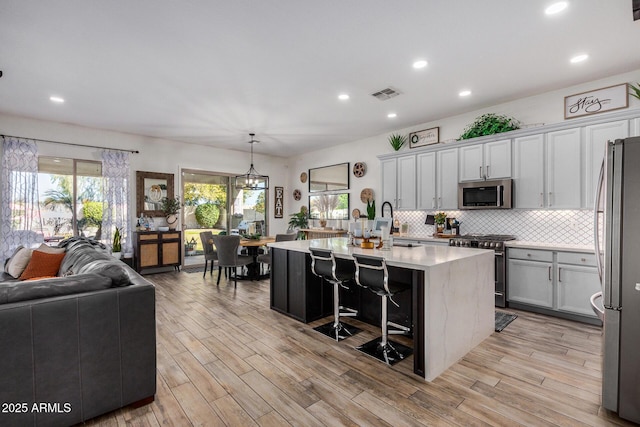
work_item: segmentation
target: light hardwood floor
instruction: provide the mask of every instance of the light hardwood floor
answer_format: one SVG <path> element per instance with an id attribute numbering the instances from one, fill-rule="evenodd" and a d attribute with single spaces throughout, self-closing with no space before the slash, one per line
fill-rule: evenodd
<path id="1" fill-rule="evenodd" d="M 269 281 L 233 283 L 222 280 L 219 288 L 215 286 L 216 273 L 203 279 L 200 273 L 173 272 L 145 276 L 157 285 L 157 394 L 154 402 L 141 408 L 119 410 L 90 421 L 88 425 L 119 425 L 294 426 L 345 425 L 356 426 L 489 425 L 514 426 L 631 425 L 600 407 L 602 328 L 524 312 L 501 333 L 495 333 L 434 381 L 427 383 L 412 373 L 412 358 L 391 368 L 357 351 L 353 347 L 378 336 L 379 329 L 350 319 L 346 321 L 365 329 L 363 333 L 337 343 L 311 329 L 321 323 L 303 324 L 269 309 Z"/>

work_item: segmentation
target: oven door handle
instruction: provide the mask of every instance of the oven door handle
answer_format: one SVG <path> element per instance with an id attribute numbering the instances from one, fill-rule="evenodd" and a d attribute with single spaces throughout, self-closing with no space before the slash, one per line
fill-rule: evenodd
<path id="1" fill-rule="evenodd" d="M 498 187 L 497 185 L 498 195 L 497 206 L 499 207 L 503 206 L 503 185 L 499 185 Z"/>

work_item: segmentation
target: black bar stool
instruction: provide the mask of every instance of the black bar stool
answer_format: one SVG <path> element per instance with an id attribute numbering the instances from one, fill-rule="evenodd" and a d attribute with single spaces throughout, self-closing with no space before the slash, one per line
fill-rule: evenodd
<path id="1" fill-rule="evenodd" d="M 382 300 L 381 326 L 382 336 L 357 347 L 357 349 L 384 362 L 389 365 L 396 363 L 412 354 L 412 348 L 399 343 L 388 340 L 388 334 L 401 334 L 408 335 L 412 331 L 408 328 L 388 321 L 387 305 L 389 299 L 394 305 L 399 306 L 392 299 L 393 295 L 402 291 L 411 289 L 411 284 L 397 283 L 389 280 L 388 270 L 384 258 L 353 254 L 355 262 L 355 279 L 357 284 L 381 296 Z M 396 329 L 389 330 L 389 325 Z"/>
<path id="2" fill-rule="evenodd" d="M 357 315 L 357 310 L 341 306 L 339 300 L 339 293 L 340 287 L 348 289 L 347 282 L 353 279 L 355 268 L 352 262 L 345 260 L 336 260 L 332 251 L 314 248 L 310 248 L 312 262 L 311 267 L 314 274 L 333 285 L 334 307 L 334 321 L 314 328 L 315 330 L 320 332 L 339 341 L 355 334 L 361 331 L 359 328 L 340 322 L 340 317 L 353 317 Z"/>

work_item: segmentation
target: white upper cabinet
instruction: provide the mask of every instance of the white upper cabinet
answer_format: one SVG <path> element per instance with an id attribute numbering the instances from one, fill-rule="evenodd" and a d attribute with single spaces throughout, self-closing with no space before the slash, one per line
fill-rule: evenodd
<path id="1" fill-rule="evenodd" d="M 528 136 L 514 139 L 514 186 L 515 192 L 514 203 L 514 207 L 519 208 L 544 208 L 545 204 L 544 191 L 544 135 L 542 134 Z"/>
<path id="2" fill-rule="evenodd" d="M 382 202 L 387 201 L 393 205 L 394 209 L 405 210 L 416 210 L 416 156 L 410 155 L 381 161 L 382 195 Z"/>
<path id="3" fill-rule="evenodd" d="M 430 152 L 417 155 L 417 189 L 418 195 L 417 208 L 421 210 L 437 209 L 436 196 L 436 152 Z"/>
<path id="4" fill-rule="evenodd" d="M 459 156 L 460 172 L 460 181 L 472 181 L 492 179 L 501 179 L 511 177 L 511 139 L 480 144 L 461 147 Z"/>
<path id="5" fill-rule="evenodd" d="M 617 139 L 625 138 L 629 136 L 629 122 L 626 120 L 619 121 L 588 126 L 585 127 L 585 192 L 584 198 L 585 202 L 584 208 L 593 208 L 595 201 L 595 194 L 600 171 L 606 148 L 607 141 L 613 141 Z"/>
<path id="6" fill-rule="evenodd" d="M 437 182 L 436 186 L 437 192 L 437 198 L 436 202 L 437 209 L 458 209 L 458 148 L 442 150 L 437 152 Z"/>
<path id="7" fill-rule="evenodd" d="M 582 205 L 582 185 L 582 170 L 581 149 L 582 145 L 580 128 L 576 128 L 547 133 L 547 169 L 546 173 L 547 183 L 547 207 L 555 209 L 580 209 Z"/>

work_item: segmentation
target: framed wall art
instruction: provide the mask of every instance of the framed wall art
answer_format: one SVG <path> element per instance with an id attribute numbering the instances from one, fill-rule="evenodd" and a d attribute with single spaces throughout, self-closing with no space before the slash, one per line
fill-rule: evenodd
<path id="1" fill-rule="evenodd" d="M 275 186 L 274 189 L 275 202 L 274 205 L 274 218 L 283 218 L 283 209 L 284 193 L 284 189 L 283 187 Z"/>
<path id="2" fill-rule="evenodd" d="M 410 148 L 415 148 L 428 145 L 435 144 L 439 143 L 439 127 L 435 127 L 433 128 L 427 129 L 415 132 L 409 134 L 409 144 Z"/>
<path id="3" fill-rule="evenodd" d="M 625 83 L 619 85 L 607 87 L 591 91 L 568 96 L 564 97 L 564 118 L 568 119 L 586 116 L 619 109 L 628 108 L 628 85 Z"/>

